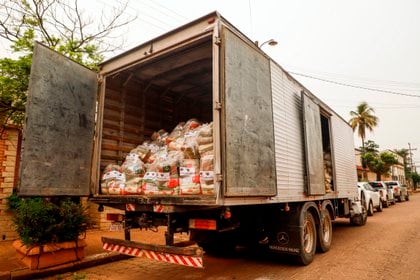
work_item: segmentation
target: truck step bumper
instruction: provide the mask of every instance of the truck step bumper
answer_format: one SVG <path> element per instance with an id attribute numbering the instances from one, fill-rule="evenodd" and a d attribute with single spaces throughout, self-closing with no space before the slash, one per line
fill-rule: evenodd
<path id="1" fill-rule="evenodd" d="M 106 250 L 136 257 L 143 257 L 154 260 L 175 264 L 197 268 L 204 268 L 203 263 L 203 250 L 199 247 L 183 247 L 160 245 L 147 244 L 131 241 L 110 238 L 102 237 L 103 249 Z"/>

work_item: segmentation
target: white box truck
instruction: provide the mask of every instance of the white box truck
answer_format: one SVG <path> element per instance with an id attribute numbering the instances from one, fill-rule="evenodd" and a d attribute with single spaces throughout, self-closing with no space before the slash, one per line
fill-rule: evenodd
<path id="1" fill-rule="evenodd" d="M 35 46 L 28 99 L 20 177 L 19 194 L 23 196 L 86 196 L 101 207 L 108 206 L 124 210 L 125 240 L 103 239 L 105 248 L 133 255 L 145 255 L 154 250 L 153 258 L 202 268 L 203 250 L 222 249 L 233 249 L 239 244 L 257 246 L 270 251 L 293 256 L 303 264 L 309 264 L 313 259 L 317 248 L 324 252 L 329 250 L 332 238 L 332 221 L 338 217 L 348 217 L 353 224 L 363 225 L 366 221 L 366 212 L 357 199 L 357 181 L 352 128 L 340 116 L 303 86 L 255 44 L 218 13 L 214 12 L 121 54 L 101 64 L 98 74 L 39 44 Z M 213 132 L 212 149 L 214 157 L 212 178 L 214 182 L 213 194 L 148 194 L 112 195 L 101 192 L 100 183 L 105 166 L 109 164 L 121 164 L 129 151 L 150 137 L 153 132 L 162 128 L 169 131 L 179 123 L 192 118 L 211 124 Z M 130 230 L 154 228 L 166 225 L 166 245 L 156 245 L 130 241 Z M 174 243 L 174 234 L 189 232 L 190 242 Z"/>

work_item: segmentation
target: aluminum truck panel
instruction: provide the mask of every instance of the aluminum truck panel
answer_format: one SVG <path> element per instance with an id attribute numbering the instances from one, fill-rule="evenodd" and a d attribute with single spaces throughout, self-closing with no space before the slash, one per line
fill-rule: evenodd
<path id="1" fill-rule="evenodd" d="M 336 172 L 335 176 L 340 198 L 341 197 L 357 197 L 357 188 L 354 187 L 357 181 L 356 165 L 354 151 L 354 147 L 353 132 L 350 126 L 346 122 L 336 115 L 331 116 L 333 147 L 333 155 L 335 168 Z"/>
<path id="2" fill-rule="evenodd" d="M 95 113 L 97 85 L 96 73 L 74 62 L 42 45 L 37 43 L 35 45 L 27 105 L 20 178 L 19 194 L 27 196 L 51 196 L 55 195 L 78 196 L 88 196 L 89 192 Z"/>
<path id="3" fill-rule="evenodd" d="M 222 41 L 224 48 L 224 89 L 225 137 L 225 196 L 275 196 L 276 190 L 275 156 L 272 101 L 271 96 L 270 63 L 268 58 L 255 50 L 255 46 L 249 44 L 227 29 L 222 29 L 223 36 Z"/>
<path id="4" fill-rule="evenodd" d="M 299 197 L 303 196 L 304 184 L 304 176 L 305 168 L 304 164 L 303 141 L 302 120 L 300 94 L 301 87 L 287 76 L 279 66 L 272 62 L 271 65 L 271 78 L 272 84 L 274 120 L 275 137 L 278 196 L 282 198 L 298 195 Z"/>

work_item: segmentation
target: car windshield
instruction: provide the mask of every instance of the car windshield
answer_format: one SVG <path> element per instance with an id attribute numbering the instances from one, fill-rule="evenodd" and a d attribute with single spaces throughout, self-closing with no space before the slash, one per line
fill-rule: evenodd
<path id="1" fill-rule="evenodd" d="M 369 182 L 370 185 L 374 188 L 382 188 L 383 187 L 382 183 L 378 182 Z"/>
<path id="2" fill-rule="evenodd" d="M 395 182 L 386 182 L 386 185 L 390 186 L 397 185 L 397 183 Z"/>

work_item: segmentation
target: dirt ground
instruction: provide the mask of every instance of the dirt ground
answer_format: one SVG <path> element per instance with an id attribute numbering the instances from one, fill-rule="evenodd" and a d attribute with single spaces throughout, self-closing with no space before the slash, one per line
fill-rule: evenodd
<path id="1" fill-rule="evenodd" d="M 285 257 L 280 257 L 266 254 L 257 256 L 245 250 L 238 250 L 234 256 L 216 256 L 205 254 L 204 259 L 205 269 L 197 269 L 158 262 L 142 258 L 135 258 L 94 267 L 67 274 L 53 276 L 48 279 L 157 279 L 209 279 L 213 280 L 242 279 L 256 279 L 260 280 L 275 279 L 420 279 L 420 193 L 413 194 L 409 202 L 398 203 L 369 218 L 367 224 L 362 227 L 354 227 L 349 224 L 347 219 L 341 219 L 333 223 L 333 240 L 331 250 L 324 254 L 317 254 L 313 263 L 305 267 L 296 265 Z M 24 267 L 19 261 L 11 248 L 11 242 L 0 242 L 0 271 L 20 270 Z M 87 243 L 86 254 L 91 255 L 103 252 L 101 247 L 100 236 L 123 238 L 123 231 L 114 232 L 90 231 L 86 239 Z M 144 240 L 151 243 L 164 243 L 163 231 L 156 233 L 141 231 L 135 231 L 131 234 L 134 240 Z"/>
<path id="2" fill-rule="evenodd" d="M 260 280 L 275 279 L 420 279 L 420 193 L 411 196 L 410 201 L 399 203 L 386 209 L 381 213 L 375 213 L 374 217 L 369 217 L 366 225 L 362 227 L 356 227 L 349 225 L 348 219 L 341 219 L 333 223 L 333 238 L 332 247 L 329 252 L 317 255 L 313 263 L 304 267 L 296 265 L 285 258 L 269 255 L 256 256 L 246 251 L 240 250 L 234 256 L 226 257 L 205 255 L 204 260 L 205 269 L 197 269 L 158 262 L 142 258 L 135 258 L 108 264 L 48 278 L 49 279 L 157 279 L 208 279 L 212 280 L 245 279 L 256 279 Z M 146 232 L 158 241 L 159 237 Z M 158 236 L 163 236 L 162 231 Z"/>

